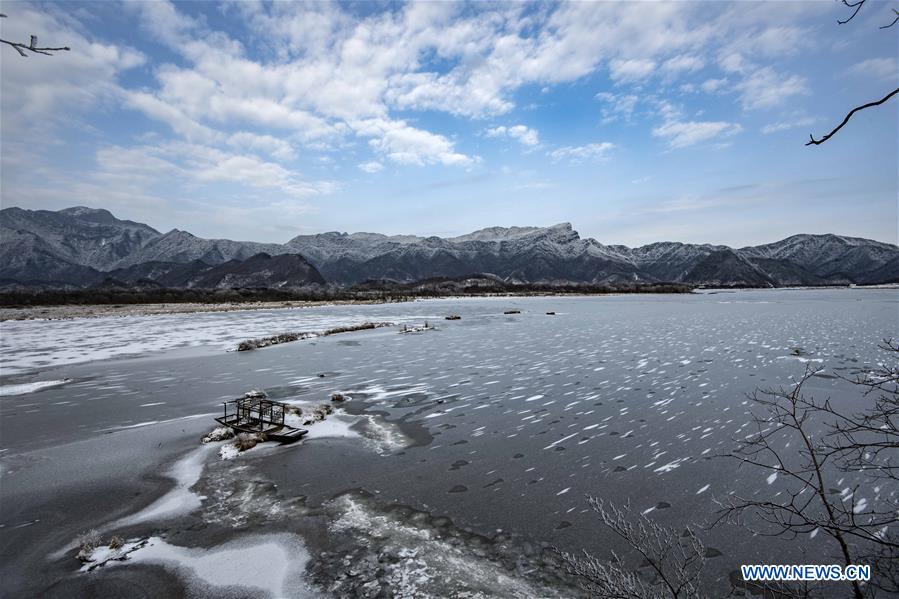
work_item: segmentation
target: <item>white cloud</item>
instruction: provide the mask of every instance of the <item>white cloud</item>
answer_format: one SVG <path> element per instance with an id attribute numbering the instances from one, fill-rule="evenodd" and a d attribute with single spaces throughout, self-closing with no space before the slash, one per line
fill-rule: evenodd
<path id="1" fill-rule="evenodd" d="M 490 128 L 485 131 L 485 136 L 494 138 L 503 137 L 509 137 L 517 140 L 524 145 L 529 146 L 534 146 L 539 145 L 539 136 L 537 131 L 524 125 L 517 125 L 509 127 L 501 126 Z"/>
<path id="2" fill-rule="evenodd" d="M 810 45 L 814 34 L 807 28 L 797 26 L 765 23 L 760 25 L 751 25 L 744 29 L 736 28 L 726 42 L 728 48 L 745 56 L 752 56 L 758 58 L 777 58 L 793 54 Z"/>
<path id="3" fill-rule="evenodd" d="M 199 123 L 186 115 L 178 108 L 165 102 L 150 94 L 142 92 L 123 91 L 122 95 L 125 105 L 140 111 L 150 118 L 165 123 L 175 132 L 189 140 L 205 142 L 212 142 L 223 137 L 218 132 Z"/>
<path id="4" fill-rule="evenodd" d="M 805 78 L 795 75 L 787 75 L 779 73 L 770 67 L 762 67 L 754 70 L 742 81 L 735 85 L 735 89 L 741 93 L 741 105 L 746 109 L 754 109 L 769 108 L 783 103 L 795 96 L 810 93 Z"/>
<path id="5" fill-rule="evenodd" d="M 882 79 L 890 81 L 895 81 L 899 76 L 899 70 L 896 57 L 882 57 L 878 58 L 872 58 L 864 60 L 846 69 L 844 74 L 853 76 Z"/>
<path id="6" fill-rule="evenodd" d="M 722 54 L 719 58 L 719 64 L 723 70 L 741 79 L 732 88 L 739 92 L 742 107 L 748 110 L 770 108 L 783 103 L 796 95 L 803 95 L 809 93 L 807 82 L 804 77 L 779 72 L 770 66 L 760 66 L 745 59 L 740 52 Z"/>
<path id="7" fill-rule="evenodd" d="M 619 120 L 629 121 L 630 120 L 639 100 L 639 96 L 632 94 L 614 94 L 607 92 L 599 92 L 595 97 L 605 102 L 606 106 L 602 108 L 602 122 L 607 124 Z"/>
<path id="8" fill-rule="evenodd" d="M 337 186 L 331 181 L 307 181 L 296 173 L 278 164 L 266 161 L 251 154 L 226 152 L 210 146 L 183 142 L 170 142 L 160 144 L 129 147 L 113 146 L 101 148 L 97 153 L 98 170 L 93 176 L 111 187 L 138 182 L 147 187 L 168 187 L 179 184 L 204 183 L 232 183 L 248 188 L 278 192 L 284 197 L 303 198 L 333 192 Z"/>
<path id="9" fill-rule="evenodd" d="M 234 147 L 247 149 L 264 152 L 279 160 L 286 161 L 296 159 L 296 154 L 292 146 L 288 141 L 268 135 L 262 135 L 243 131 L 231 135 L 228 139 L 228 144 Z"/>
<path id="10" fill-rule="evenodd" d="M 608 152 L 615 148 L 615 144 L 608 142 L 595 143 L 579 146 L 570 146 L 562 147 L 553 151 L 548 154 L 554 161 L 558 161 L 566 159 L 574 162 L 578 162 L 589 159 L 599 160 L 605 158 Z"/>
<path id="11" fill-rule="evenodd" d="M 367 173 L 373 174 L 381 171 L 384 167 L 380 162 L 374 161 L 358 164 L 359 169 Z"/>
<path id="12" fill-rule="evenodd" d="M 648 59 L 613 59 L 610 63 L 610 75 L 613 81 L 620 83 L 631 82 L 644 79 L 652 74 L 656 67 L 655 61 Z"/>
<path id="13" fill-rule="evenodd" d="M 807 127 L 815 123 L 815 119 L 805 116 L 799 116 L 791 120 L 773 123 L 767 125 L 762 128 L 762 134 L 769 134 L 781 131 L 802 127 Z"/>
<path id="14" fill-rule="evenodd" d="M 717 138 L 725 138 L 730 137 L 742 131 L 742 127 L 738 124 L 727 122 L 715 122 L 681 121 L 671 120 L 652 130 L 654 136 L 666 139 L 671 148 L 682 148 L 690 146 Z"/>
<path id="15" fill-rule="evenodd" d="M 662 65 L 662 70 L 671 73 L 693 72 L 702 68 L 705 63 L 700 57 L 689 55 L 678 55 L 665 61 Z"/>
<path id="16" fill-rule="evenodd" d="M 371 147 L 398 164 L 422 166 L 432 164 L 440 164 L 450 166 L 467 166 L 473 164 L 477 159 L 455 151 L 453 142 L 443 136 L 412 127 L 400 120 L 394 121 L 379 119 L 352 122 L 351 125 L 358 135 L 365 137 L 374 137 L 369 142 Z"/>
<path id="17" fill-rule="evenodd" d="M 437 110 L 475 119 L 513 110 L 513 92 L 524 84 L 548 85 L 578 79 L 607 64 L 611 78 L 619 85 L 641 82 L 660 69 L 672 78 L 704 67 L 701 50 L 725 41 L 732 57 L 751 50 L 776 52 L 777 36 L 767 32 L 775 26 L 782 36 L 789 25 L 772 25 L 765 11 L 714 10 L 685 3 L 645 4 L 567 3 L 535 11 L 524 5 L 499 5 L 469 12 L 454 4 L 415 3 L 362 16 L 337 6 L 246 3 L 226 6 L 226 11 L 236 12 L 254 34 L 244 44 L 231 34 L 212 30 L 207 22 L 189 16 L 167 1 L 128 4 L 125 9 L 137 13 L 146 30 L 184 59 L 177 65 L 162 65 L 154 71 L 159 87 L 130 93 L 125 100 L 151 117 L 165 122 L 186 139 L 210 143 L 221 129 L 261 127 L 269 137 L 281 130 L 312 146 L 339 142 L 354 132 L 361 121 L 401 122 L 390 116 L 393 110 Z M 408 164 L 462 164 L 472 160 L 443 135 L 407 126 L 385 128 L 390 138 L 372 144 L 392 160 Z M 619 105 L 611 108 L 604 118 L 628 118 L 633 110 L 633 95 L 623 93 Z M 539 143 L 537 132 L 518 124 L 506 134 L 532 147 Z M 780 88 L 788 94 L 799 80 L 786 78 Z M 756 83 L 747 80 L 745 98 Z M 439 60 L 444 68 L 435 68 L 429 60 Z M 268 51 L 249 52 L 258 45 Z M 408 151 L 413 145 L 423 152 Z M 764 98 L 751 104 L 770 102 Z"/>
<path id="18" fill-rule="evenodd" d="M 682 113 L 680 109 L 672 103 L 667 100 L 660 99 L 654 102 L 655 107 L 659 115 L 667 122 L 678 120 L 682 118 Z"/>
<path id="19" fill-rule="evenodd" d="M 718 79 L 712 78 L 706 80 L 700 85 L 700 89 L 707 93 L 714 93 L 720 90 L 726 86 L 729 81 L 725 78 L 720 78 Z"/>
<path id="20" fill-rule="evenodd" d="M 719 66 L 725 71 L 731 73 L 743 73 L 749 66 L 749 64 L 740 53 L 736 52 L 722 54 L 719 58 Z"/>

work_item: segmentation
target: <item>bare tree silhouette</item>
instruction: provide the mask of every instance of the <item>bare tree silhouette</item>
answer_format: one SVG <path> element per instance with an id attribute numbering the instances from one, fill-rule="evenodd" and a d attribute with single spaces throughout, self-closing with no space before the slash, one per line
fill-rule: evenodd
<path id="1" fill-rule="evenodd" d="M 729 496 L 719 502 L 722 509 L 718 520 L 751 527 L 756 534 L 792 538 L 802 534 L 821 534 L 832 541 L 835 552 L 844 565 L 868 563 L 872 566 L 873 579 L 865 586 L 852 582 L 852 594 L 857 599 L 882 592 L 891 595 L 899 592 L 899 538 L 895 529 L 899 496 L 899 344 L 887 340 L 881 347 L 888 354 L 888 361 L 842 379 L 867 390 L 865 395 L 878 394 L 872 406 L 856 414 L 834 407 L 830 400 L 820 400 L 803 394 L 803 386 L 821 370 L 809 367 L 793 387 L 757 391 L 749 395 L 762 410 L 754 415 L 755 432 L 740 441 L 732 455 L 741 465 L 767 471 L 772 481 L 781 477 L 786 499 Z M 841 484 L 845 476 L 857 476 L 854 484 Z"/>
<path id="2" fill-rule="evenodd" d="M 889 100 L 899 92 L 899 88 L 896 88 L 879 100 L 870 102 L 856 107 L 851 110 L 842 121 L 842 122 L 828 133 L 817 139 L 810 134 L 810 140 L 804 145 L 819 145 L 824 143 L 845 126 L 848 122 L 857 112 L 883 104 Z M 839 25 L 844 25 L 853 20 L 867 1 L 868 0 L 855 0 L 853 3 L 848 0 L 842 0 L 842 3 L 847 7 L 854 10 L 847 18 L 837 21 Z M 880 29 L 888 29 L 894 26 L 899 20 L 899 10 L 892 9 L 895 16 L 892 22 L 880 27 Z"/>
<path id="3" fill-rule="evenodd" d="M 838 24 L 843 25 L 853 20 L 867 0 L 857 0 L 854 2 L 850 2 L 847 0 L 842 0 L 842 4 L 854 10 L 848 18 L 841 20 L 837 20 Z M 899 10 L 892 9 L 895 14 L 895 17 L 893 21 L 885 25 L 880 27 L 880 29 L 887 29 L 899 22 Z"/>
<path id="4" fill-rule="evenodd" d="M 581 555 L 555 550 L 567 572 L 577 577 L 580 584 L 591 596 L 618 599 L 698 599 L 706 596 L 702 591 L 702 571 L 706 561 L 705 546 L 689 527 L 681 534 L 673 529 L 662 526 L 642 514 L 633 515 L 628 504 L 621 508 L 595 497 L 588 497 L 588 503 L 605 527 L 626 543 L 628 547 L 642 558 L 650 576 L 644 576 L 627 568 L 617 554 L 612 550 L 612 561 L 604 561 L 585 551 Z"/>
<path id="5" fill-rule="evenodd" d="M 23 57 L 28 57 L 27 52 L 52 56 L 52 52 L 63 51 L 70 51 L 70 47 L 66 46 L 62 47 L 38 47 L 38 37 L 32 34 L 28 44 L 19 42 L 15 42 L 0 38 L 0 42 L 9 45 L 19 53 Z M 0 14 L 0 18 L 7 18 L 6 14 Z"/>
<path id="6" fill-rule="evenodd" d="M 737 448 L 721 457 L 738 460 L 739 465 L 769 474 L 769 485 L 776 481 L 781 492 L 745 497 L 733 493 L 717 500 L 721 511 L 707 526 L 736 525 L 750 529 L 753 534 L 791 539 L 806 535 L 830 538 L 833 555 L 844 564 L 869 564 L 873 578 L 864 585 L 852 581 L 845 589 L 854 599 L 899 595 L 899 538 L 896 527 L 899 504 L 899 342 L 889 340 L 880 345 L 887 359 L 840 379 L 866 391 L 863 396 L 875 399 L 857 414 L 803 393 L 803 386 L 821 370 L 809 367 L 792 386 L 755 391 L 749 395 L 757 409 L 752 413 L 753 432 L 736 440 Z M 627 567 L 615 552 L 605 561 L 589 553 L 573 554 L 556 550 L 564 566 L 592 596 L 637 599 L 704 598 L 701 579 L 705 553 L 702 542 L 688 527 L 684 535 L 659 525 L 648 518 L 590 496 L 589 503 L 603 525 L 643 559 L 649 577 Z M 833 590 L 818 584 L 745 582 L 745 590 L 769 598 L 804 598 L 832 596 Z M 844 483 L 843 478 L 856 477 L 854 482 Z"/>

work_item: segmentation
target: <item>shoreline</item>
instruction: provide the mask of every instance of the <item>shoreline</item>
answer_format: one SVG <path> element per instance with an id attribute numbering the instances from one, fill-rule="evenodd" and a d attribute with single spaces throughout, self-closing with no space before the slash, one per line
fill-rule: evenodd
<path id="1" fill-rule="evenodd" d="M 205 303 L 197 302 L 175 303 L 119 304 L 71 304 L 16 307 L 0 307 L 0 322 L 35 320 L 70 320 L 82 318 L 130 317 L 180 314 L 232 312 L 239 311 L 252 311 L 317 307 L 325 306 L 400 303 L 400 301 L 368 300 L 323 300 L 319 301 L 299 300 L 285 301 L 233 302 L 215 302 Z"/>
<path id="2" fill-rule="evenodd" d="M 288 300 L 233 302 L 185 302 L 114 304 L 67 304 L 0 307 L 0 322 L 38 320 L 70 320 L 83 318 L 133 317 L 179 314 L 209 313 L 287 309 L 348 305 L 376 305 L 433 300 L 452 300 L 498 298 L 559 297 L 595 297 L 637 295 L 642 296 L 707 294 L 715 293 L 768 290 L 795 291 L 844 289 L 848 290 L 899 289 L 899 284 L 881 284 L 877 285 L 860 285 L 851 287 L 840 285 L 818 286 L 793 286 L 769 288 L 743 287 L 697 288 L 687 292 L 636 291 L 582 292 L 502 292 L 475 294 L 374 298 L 314 300 Z"/>
<path id="3" fill-rule="evenodd" d="M 161 315 L 272 310 L 347 305 L 378 305 L 433 300 L 452 300 L 498 298 L 559 297 L 595 297 L 633 295 L 686 295 L 684 293 L 642 292 L 619 292 L 604 293 L 498 293 L 376 299 L 260 301 L 254 302 L 205 302 L 126 304 L 71 304 L 12 307 L 0 307 L 0 322 L 36 320 L 72 320 L 82 318 L 132 317 Z"/>

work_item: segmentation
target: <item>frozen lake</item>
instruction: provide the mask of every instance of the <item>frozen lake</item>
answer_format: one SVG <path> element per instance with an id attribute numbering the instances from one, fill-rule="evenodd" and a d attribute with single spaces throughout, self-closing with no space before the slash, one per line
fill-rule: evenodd
<path id="1" fill-rule="evenodd" d="M 832 396 L 836 402 L 863 402 L 833 376 L 882 359 L 876 346 L 886 337 L 899 335 L 899 291 L 892 289 L 720 291 L 693 295 L 448 299 L 395 304 L 62 321 L 4 322 L 0 353 L 0 442 L 2 446 L 4 506 L 14 497 L 18 507 L 4 512 L 4 557 L 13 556 L 11 535 L 21 544 L 61 534 L 48 514 L 74 519 L 71 529 L 97 527 L 112 520 L 99 508 L 82 516 L 63 492 L 54 500 L 53 487 L 75 488 L 79 474 L 44 460 L 56 451 L 88 460 L 97 443 L 127 445 L 132 430 L 182 444 L 185 450 L 164 455 L 141 454 L 132 473 L 98 466 L 80 496 L 100 488 L 105 477 L 147 478 L 180 457 L 209 425 L 221 402 L 253 388 L 265 389 L 274 399 L 304 404 L 326 401 L 334 391 L 350 397 L 336 420 L 350 427 L 290 447 L 253 449 L 236 460 L 247 476 L 269 483 L 245 491 L 248 502 L 267 507 L 226 525 L 211 514 L 223 505 L 214 499 L 236 486 L 232 464 L 211 455 L 197 485 L 204 506 L 167 529 L 183 532 L 183 544 L 226 544 L 238 532 L 297 533 L 308 546 L 343 556 L 363 551 L 349 540 L 368 536 L 413 546 L 414 559 L 401 560 L 397 579 L 413 580 L 412 592 L 439 595 L 458 591 L 448 579 L 469 571 L 483 594 L 494 594 L 488 582 L 501 574 L 513 577 L 502 587 L 524 597 L 553 587 L 525 566 L 501 569 L 502 551 L 539 555 L 541 543 L 602 552 L 611 542 L 586 508 L 587 493 L 623 503 L 673 526 L 703 523 L 715 509 L 714 499 L 732 492 L 776 494 L 776 482 L 719 458 L 748 429 L 750 402 L 745 395 L 757 388 L 791 383 L 810 365 L 825 369 L 806 386 L 809 393 Z M 789 559 L 797 545 L 754 540 L 746 531 L 714 529 L 704 537 L 713 550 L 709 579 L 726 591 L 730 572 L 752 557 Z M 419 324 L 427 320 L 439 330 L 402 335 L 392 328 L 301 341 L 249 352 L 225 352 L 242 339 L 372 321 Z M 461 552 L 454 567 L 439 557 L 451 548 L 443 535 L 417 536 L 404 528 L 411 513 L 427 513 L 428 522 L 446 519 L 462 538 L 451 550 Z M 323 561 L 312 558 L 307 567 L 309 580 L 339 595 L 349 591 Z M 58 557 L 54 563 L 65 590 L 80 589 L 81 580 Z M 466 535 L 479 535 L 497 547 L 482 560 Z M 273 505 L 293 505 L 301 497 L 308 524 L 295 512 L 273 510 Z M 126 530 L 136 535 L 159 529 L 143 523 Z M 209 529 L 195 533 L 190 518 L 202 520 Z"/>

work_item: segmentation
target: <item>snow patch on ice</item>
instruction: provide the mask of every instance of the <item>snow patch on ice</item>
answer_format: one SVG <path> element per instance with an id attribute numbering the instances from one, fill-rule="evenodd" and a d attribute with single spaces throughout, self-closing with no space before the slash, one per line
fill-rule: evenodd
<path id="1" fill-rule="evenodd" d="M 392 315 L 390 319 L 400 323 L 421 319 L 421 316 L 394 314 L 395 307 L 333 307 L 323 306 L 314 308 L 294 308 L 247 311 L 195 313 L 119 317 L 78 318 L 67 320 L 41 320 L 7 321 L 3 323 L 3 343 L 0 347 L 0 366 L 5 374 L 27 372 L 47 366 L 60 366 L 128 356 L 138 356 L 180 348 L 205 346 L 217 350 L 231 350 L 242 340 L 270 336 L 284 330 L 325 330 L 377 320 L 386 320 L 382 316 Z"/>
<path id="2" fill-rule="evenodd" d="M 0 386 L 0 396 L 8 396 L 21 395 L 36 392 L 48 388 L 59 386 L 71 382 L 71 379 L 64 379 L 62 380 L 38 381 L 30 383 L 26 383 Z"/>
<path id="3" fill-rule="evenodd" d="M 228 460 L 236 458 L 240 452 L 238 448 L 235 443 L 229 442 L 221 446 L 219 450 L 219 455 L 222 460 Z"/>
<path id="4" fill-rule="evenodd" d="M 309 431 L 302 440 L 309 440 L 329 438 L 355 438 L 362 439 L 366 446 L 380 453 L 384 454 L 407 447 L 411 442 L 395 425 L 384 421 L 379 417 L 369 414 L 356 416 L 350 415 L 340 409 L 337 409 L 323 420 L 303 425 L 303 416 L 287 415 L 284 423 L 300 428 L 304 428 Z M 313 407 L 311 403 L 308 406 L 296 404 L 304 411 Z M 384 395 L 390 394 L 385 391 Z"/>
<path id="5" fill-rule="evenodd" d="M 175 572 L 186 580 L 189 586 L 203 588 L 214 587 L 241 587 L 263 592 L 275 597 L 314 597 L 312 590 L 302 579 L 310 554 L 298 536 L 287 534 L 270 535 L 259 535 L 237 539 L 211 548 L 188 548 L 170 544 L 160 537 L 151 537 L 147 540 L 128 544 L 120 550 L 99 549 L 94 552 L 94 564 L 111 566 L 131 563 L 160 565 Z M 127 552 L 127 562 L 108 555 L 110 551 L 115 551 L 119 559 Z"/>
<path id="6" fill-rule="evenodd" d="M 356 419 L 350 418 L 338 413 L 330 414 L 326 419 L 306 425 L 303 425 L 300 417 L 295 422 L 289 417 L 285 419 L 285 423 L 301 428 L 305 428 L 309 432 L 301 439 L 306 440 L 325 438 L 356 438 L 360 435 L 350 427 L 356 422 Z"/>
<path id="7" fill-rule="evenodd" d="M 206 457 L 214 445 L 207 444 L 191 452 L 176 462 L 166 475 L 175 481 L 175 487 L 151 504 L 138 512 L 120 519 L 106 528 L 110 529 L 122 527 L 149 521 L 155 521 L 167 519 L 194 511 L 202 506 L 203 497 L 190 490 L 197 482 L 202 474 Z"/>

